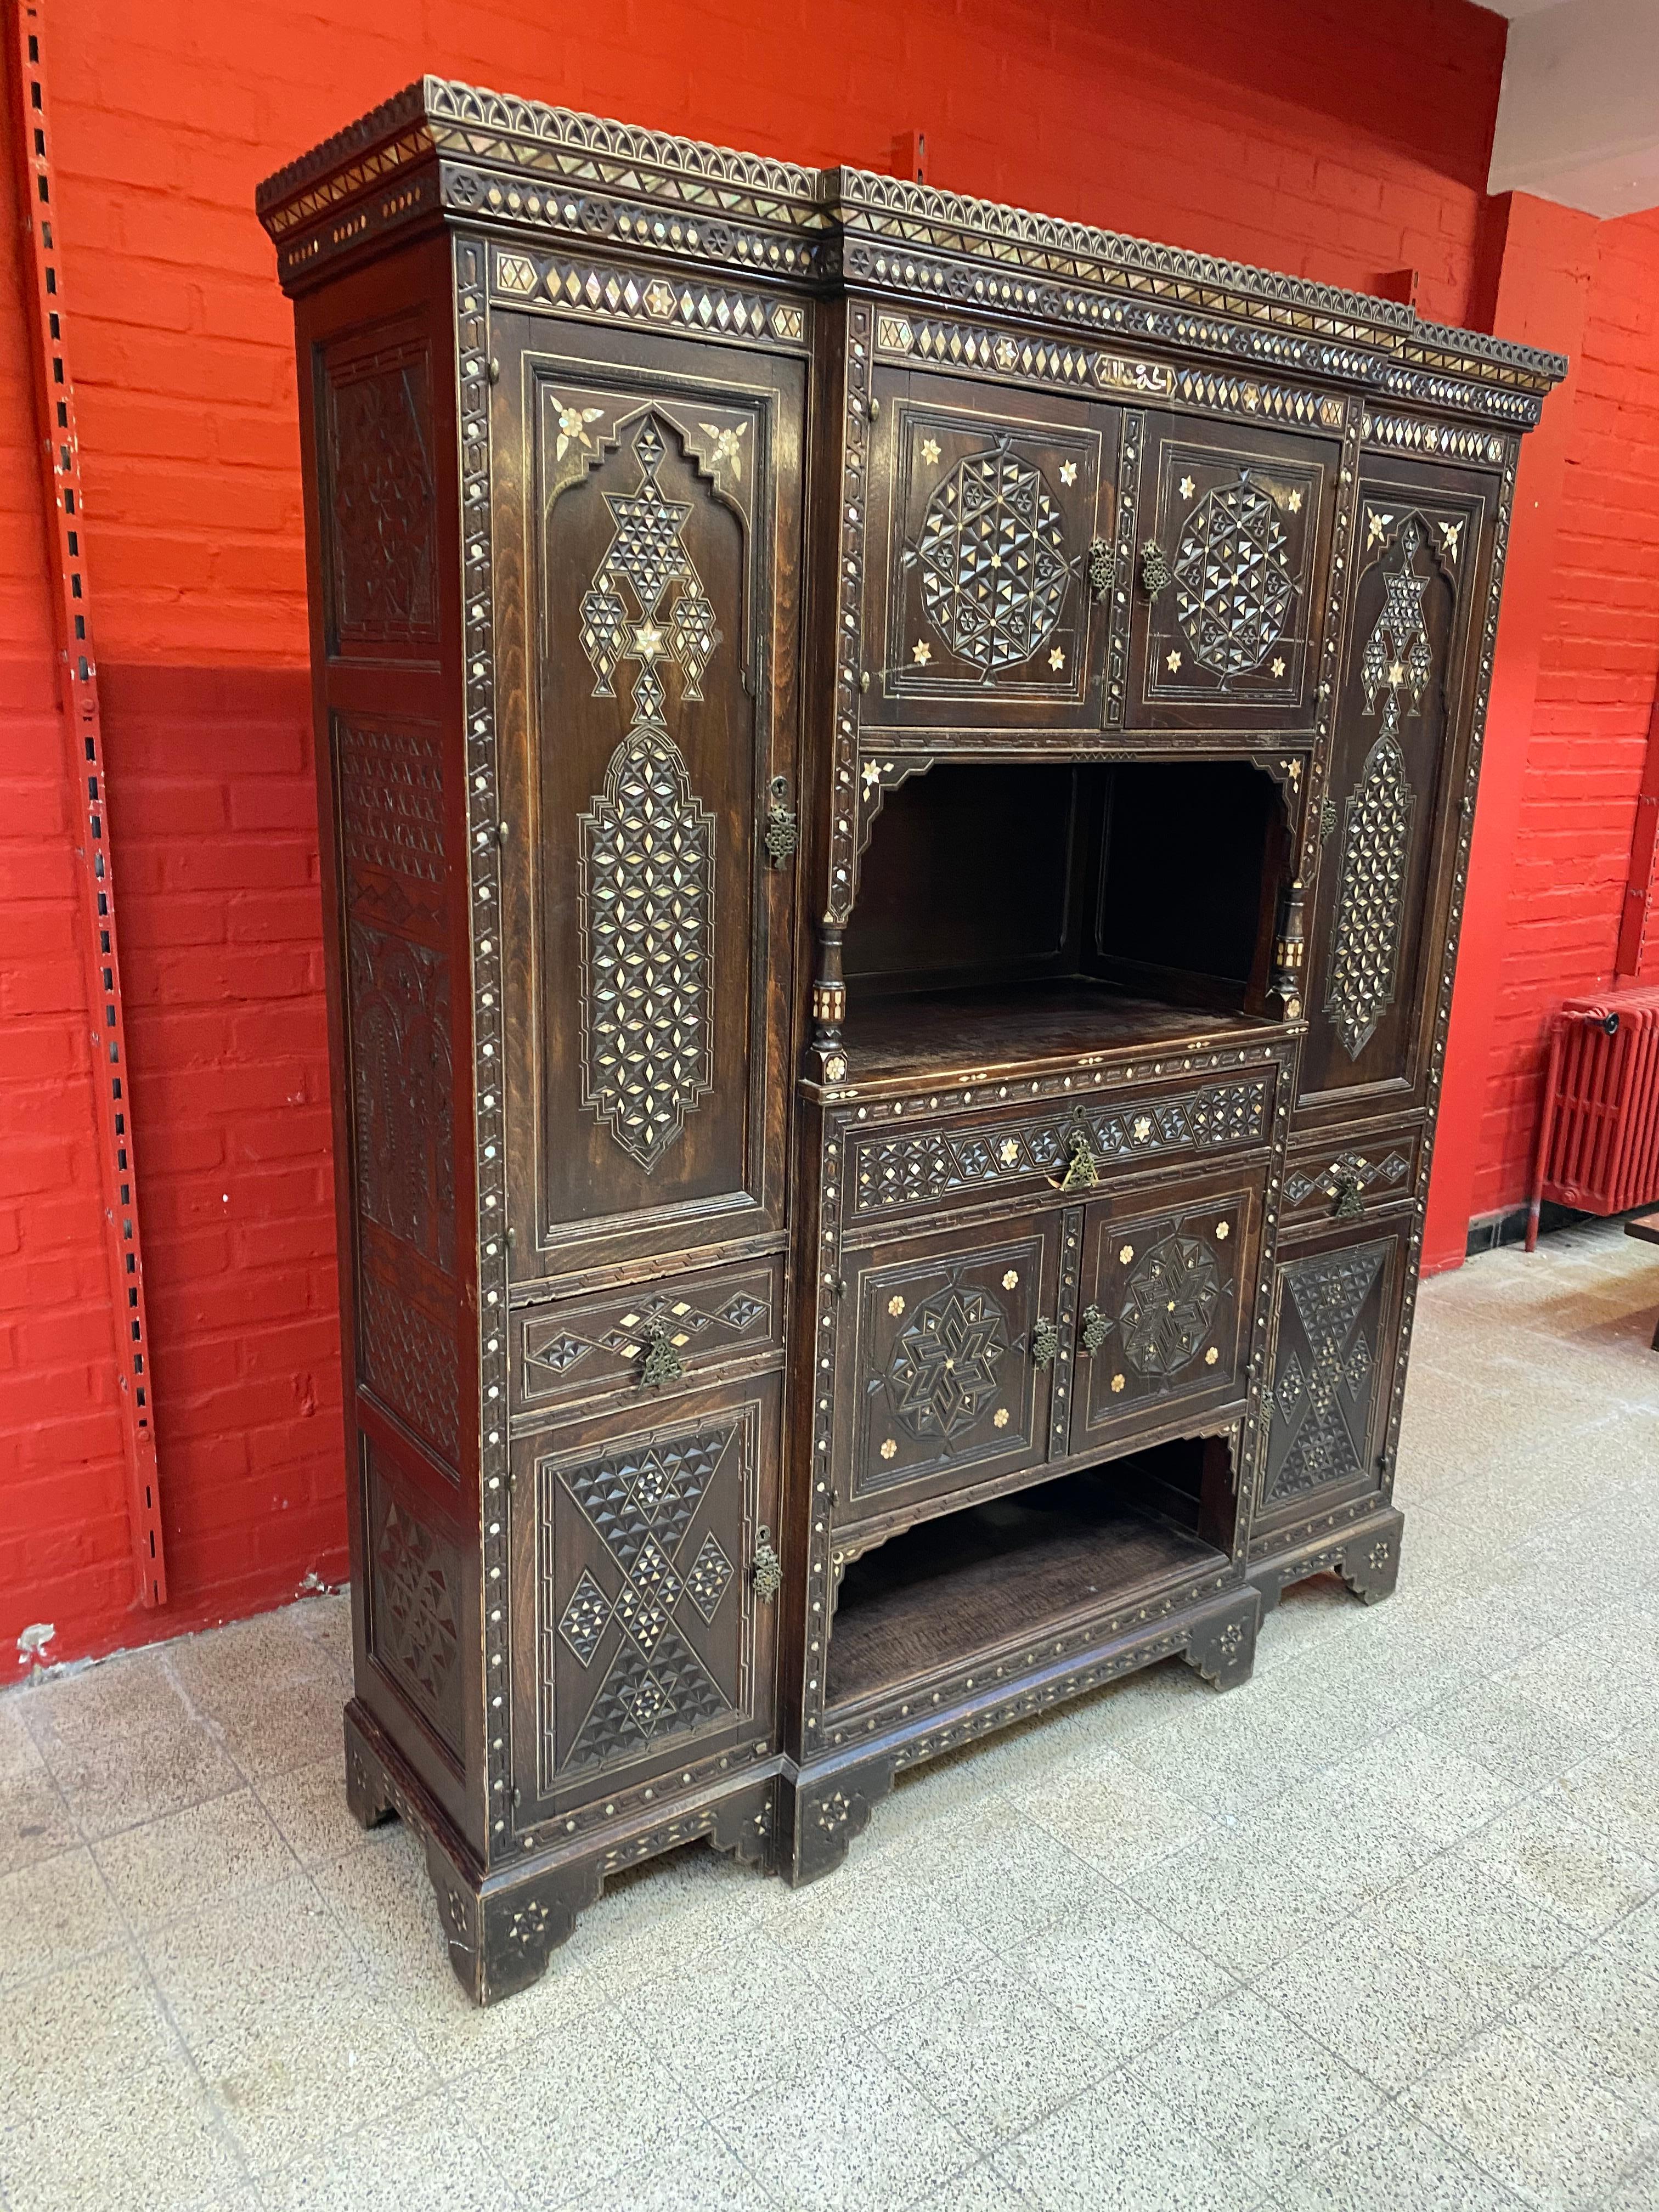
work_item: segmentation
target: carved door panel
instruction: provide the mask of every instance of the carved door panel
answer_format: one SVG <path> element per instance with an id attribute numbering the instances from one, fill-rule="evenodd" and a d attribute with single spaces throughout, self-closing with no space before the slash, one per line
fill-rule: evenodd
<path id="1" fill-rule="evenodd" d="M 1348 1226 L 1340 1235 L 1328 1233 L 1279 1261 L 1275 1273 L 1267 1395 L 1264 1403 L 1251 1542 L 1253 1552 L 1282 1544 L 1290 1526 L 1381 1490 L 1411 1224 L 1410 1217 L 1387 1224 Z"/>
<path id="2" fill-rule="evenodd" d="M 754 1756 L 770 1745 L 775 1698 L 775 1586 L 771 1576 L 778 1540 L 780 1383 L 775 1376 L 649 1405 L 520 1442 L 514 1448 L 513 1601 L 526 1630 L 515 1638 L 514 1751 L 520 1826 L 718 1759 Z"/>
<path id="3" fill-rule="evenodd" d="M 871 435 L 865 647 L 869 683 L 860 720 L 866 730 L 1030 732 L 1097 727 L 1107 619 L 1090 586 L 1091 544 L 1110 533 L 1121 417 L 1119 410 L 1061 392 L 1030 393 L 918 372 L 878 370 L 873 381 L 878 409 Z"/>
<path id="4" fill-rule="evenodd" d="M 519 471 L 504 503 L 523 535 L 522 744 L 514 781 L 526 836 L 507 824 L 507 881 L 514 1273 L 520 1279 L 601 1256 L 687 1249 L 780 1227 L 796 793 L 793 780 L 803 379 L 799 364 L 729 348 L 558 331 L 560 347 L 581 345 L 589 359 L 532 349 L 532 331 L 501 368 L 499 444 Z"/>
<path id="5" fill-rule="evenodd" d="M 1324 577 L 1340 477 L 1340 440 L 1158 416 L 1147 419 L 1136 491 L 1126 724 L 1135 728 L 1261 731 L 1307 727 L 1315 720 L 1325 626 Z M 1341 430 L 1341 402 L 1332 399 L 1332 431 Z"/>
<path id="6" fill-rule="evenodd" d="M 1079 1309 L 1076 1395 L 1069 1449 L 1075 1453 L 1104 1443 L 1124 1426 L 1148 1432 L 1167 1421 L 1188 1425 L 1206 1411 L 1243 1396 L 1261 1238 L 1260 1200 L 1255 1183 L 1212 1176 L 1154 1194 L 1116 1192 L 1096 1200 L 1086 1209 Z"/>
<path id="7" fill-rule="evenodd" d="M 1484 585 L 1488 500 L 1455 471 L 1410 471 L 1399 463 L 1361 477 L 1352 580 L 1346 611 L 1309 953 L 1307 1009 L 1310 1027 L 1302 1060 L 1301 1108 L 1393 1109 L 1421 1103 L 1426 1090 L 1428 1045 L 1439 994 L 1435 987 L 1449 892 L 1451 856 L 1461 829 L 1461 729 L 1468 725 L 1469 627 Z"/>
<path id="8" fill-rule="evenodd" d="M 837 1380 L 837 1522 L 902 1510 L 925 1499 L 995 1485 L 1048 1456 L 1054 1404 L 1061 1405 L 1071 1352 L 1060 1282 L 1063 1239 L 1078 1235 L 1077 1212 L 1054 1207 L 916 1237 L 842 1256 L 848 1285 L 842 1299 L 854 1324 L 842 1330 L 842 1361 Z"/>

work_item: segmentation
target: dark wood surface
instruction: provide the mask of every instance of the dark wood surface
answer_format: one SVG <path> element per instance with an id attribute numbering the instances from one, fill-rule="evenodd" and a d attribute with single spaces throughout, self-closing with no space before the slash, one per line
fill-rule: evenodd
<path id="1" fill-rule="evenodd" d="M 422 1836 L 457 1972 L 483 2002 L 525 1984 L 613 1873 L 699 1838 L 799 1881 L 836 1865 L 896 1769 L 1172 1654 L 1224 1688 L 1249 1673 L 1259 1610 L 1288 1582 L 1334 1566 L 1367 1600 L 1392 1589 L 1401 1553 L 1392 1470 L 1517 438 L 1564 364 L 1492 338 L 1427 330 L 1403 309 L 879 181 L 700 149 L 426 79 L 267 188 L 260 204 L 296 307 L 336 1139 L 356 1684 L 348 1728 L 351 1803 L 365 1822 L 396 1811 Z"/>
<path id="2" fill-rule="evenodd" d="M 1638 1215 L 1627 1220 L 1625 1225 L 1626 1234 L 1641 1240 L 1659 1244 L 1659 1208 L 1648 1212 Z"/>
<path id="3" fill-rule="evenodd" d="M 1115 1502 L 1108 1482 L 1079 1476 L 924 1524 L 848 1567 L 837 1605 L 827 1689 L 831 1705 L 844 1705 L 964 1664 L 1009 1645 L 1206 1566 L 1224 1565 L 1225 1555 L 1168 1522 Z"/>
<path id="4" fill-rule="evenodd" d="M 882 998 L 856 998 L 849 1004 L 845 1041 L 854 1080 L 872 1087 L 933 1074 L 942 1083 L 975 1069 L 1017 1069 L 1025 1063 L 1074 1060 L 1085 1055 L 1249 1040 L 1268 1026 L 1257 1018 L 1222 1014 L 1138 996 L 1101 979 L 1073 976 L 1012 991 L 995 987 Z"/>

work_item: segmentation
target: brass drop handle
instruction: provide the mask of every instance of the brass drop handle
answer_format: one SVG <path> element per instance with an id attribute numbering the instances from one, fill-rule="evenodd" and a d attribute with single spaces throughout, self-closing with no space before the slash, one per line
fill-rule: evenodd
<path id="1" fill-rule="evenodd" d="M 1039 1317 L 1032 1328 L 1030 1343 L 1030 1358 L 1035 1365 L 1048 1366 L 1053 1363 L 1059 1352 L 1060 1340 L 1058 1328 L 1050 1321 Z"/>
<path id="2" fill-rule="evenodd" d="M 1110 1322 L 1107 1316 L 1093 1303 L 1086 1306 L 1081 1317 L 1081 1340 L 1085 1352 L 1091 1357 L 1100 1350 L 1109 1333 Z"/>
<path id="3" fill-rule="evenodd" d="M 764 818 L 763 843 L 769 863 L 773 868 L 781 868 L 796 854 L 799 841 L 799 825 L 796 814 L 787 803 L 788 793 L 787 779 L 781 775 L 773 778 L 769 787 L 770 802 Z"/>
<path id="4" fill-rule="evenodd" d="M 1080 1129 L 1073 1129 L 1067 1137 L 1068 1158 L 1066 1166 L 1056 1186 L 1062 1192 L 1097 1187 L 1099 1180 L 1099 1168 L 1085 1133 Z"/>
<path id="5" fill-rule="evenodd" d="M 769 1603 L 775 1599 L 782 1585 L 781 1563 L 773 1544 L 769 1528 L 763 1525 L 759 1529 L 751 1571 L 752 1584 L 757 1597 Z"/>
<path id="6" fill-rule="evenodd" d="M 641 1389 L 659 1389 L 664 1382 L 678 1378 L 684 1374 L 684 1364 L 668 1325 L 659 1320 L 647 1323 L 641 1332 L 646 1346 L 638 1383 Z"/>
<path id="7" fill-rule="evenodd" d="M 1363 1186 L 1358 1174 L 1352 1168 L 1343 1167 L 1336 1170 L 1334 1174 L 1334 1201 L 1332 1210 L 1333 1218 L 1341 1220 L 1358 1219 L 1364 1218 Z"/>
<path id="8" fill-rule="evenodd" d="M 1091 541 L 1088 552 L 1087 579 L 1091 592 L 1097 602 L 1104 602 L 1109 595 L 1115 577 L 1114 549 L 1109 541 L 1097 538 Z"/>
<path id="9" fill-rule="evenodd" d="M 1163 548 L 1153 539 L 1142 544 L 1139 553 L 1139 563 L 1142 585 L 1148 597 L 1153 599 L 1167 589 L 1173 580 L 1173 573 Z"/>

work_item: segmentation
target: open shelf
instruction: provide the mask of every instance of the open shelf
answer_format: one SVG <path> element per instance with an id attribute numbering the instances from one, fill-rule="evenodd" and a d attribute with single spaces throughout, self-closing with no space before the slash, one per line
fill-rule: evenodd
<path id="1" fill-rule="evenodd" d="M 1139 995 L 1102 978 L 1072 977 L 1012 987 L 996 985 L 860 998 L 850 994 L 843 1043 L 858 1079 L 872 1083 L 899 1082 L 916 1074 L 945 1080 L 953 1070 L 988 1070 L 1085 1053 L 1242 1040 L 1270 1025 L 1263 1017 L 1200 1010 Z"/>
<path id="2" fill-rule="evenodd" d="M 854 1078 L 868 1081 L 1247 1032 L 1269 1021 L 1266 992 L 1285 843 L 1284 816 L 1270 776 L 1236 758 L 1218 762 L 941 763 L 890 792 L 876 821 L 843 950 L 848 1000 L 843 1041 Z"/>
<path id="3" fill-rule="evenodd" d="M 838 1596 L 828 1656 L 826 1697 L 834 1707 L 860 1703 L 1025 1640 L 1040 1641 L 1055 1625 L 1225 1564 L 1228 1555 L 1197 1531 L 1210 1520 L 1204 1504 L 1206 1442 L 1183 1440 L 927 1522 L 848 1565 Z"/>

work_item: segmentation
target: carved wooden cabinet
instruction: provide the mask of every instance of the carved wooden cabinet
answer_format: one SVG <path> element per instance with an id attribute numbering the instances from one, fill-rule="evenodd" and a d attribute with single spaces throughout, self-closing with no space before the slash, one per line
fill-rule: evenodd
<path id="1" fill-rule="evenodd" d="M 296 309 L 333 1054 L 357 1680 L 346 1723 L 350 1795 L 365 1822 L 397 1810 L 423 1838 L 456 1972 L 481 2001 L 522 1985 L 615 1870 L 700 1838 L 800 1881 L 833 1867 L 897 1770 L 1169 1655 L 1226 1686 L 1249 1672 L 1260 1612 L 1289 1581 L 1332 1566 L 1367 1598 L 1394 1586 L 1401 1528 L 1390 1479 L 1517 444 L 1563 363 L 1372 301 L 871 176 L 745 157 L 427 79 L 270 182 L 258 203 Z"/>

